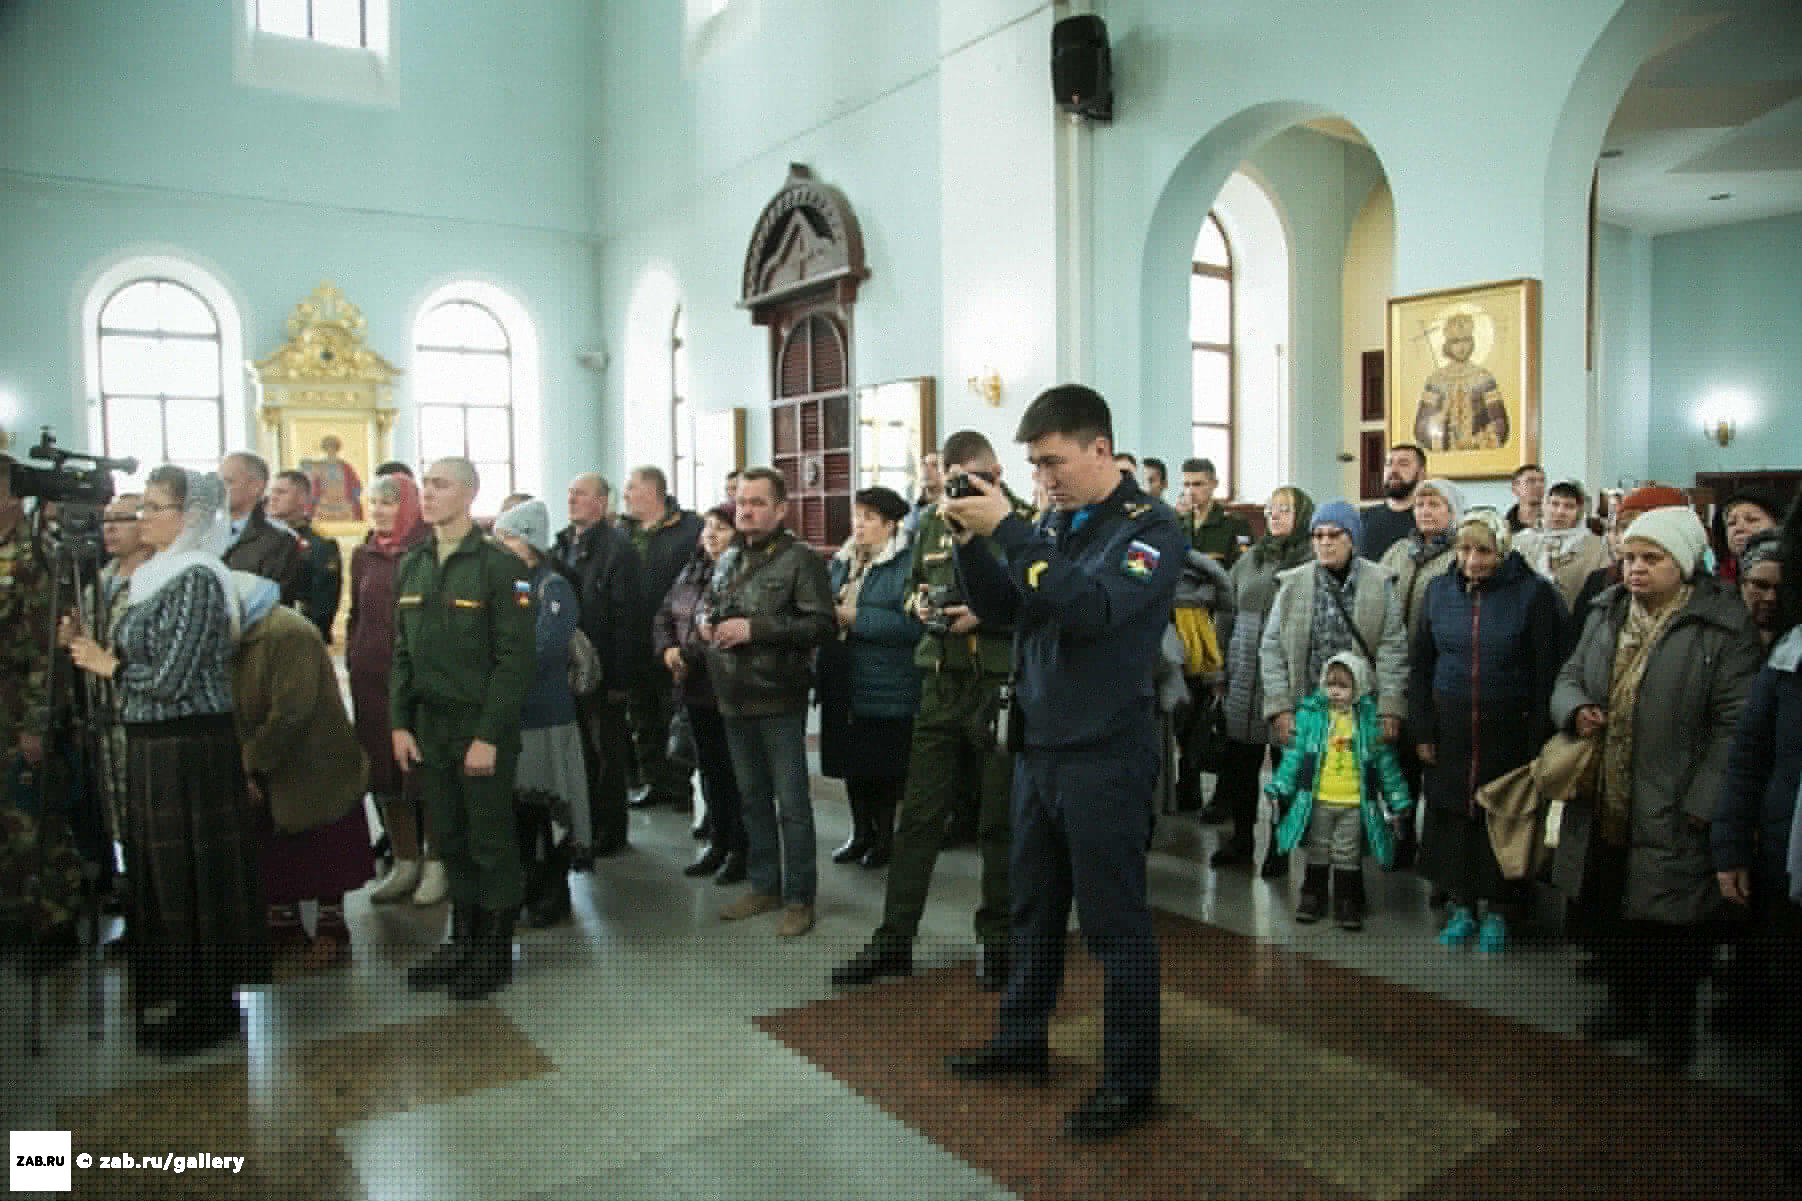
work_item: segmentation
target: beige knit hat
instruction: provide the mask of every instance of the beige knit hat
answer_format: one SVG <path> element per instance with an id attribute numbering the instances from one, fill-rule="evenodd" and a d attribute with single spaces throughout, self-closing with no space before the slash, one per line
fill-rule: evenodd
<path id="1" fill-rule="evenodd" d="M 1624 534 L 1623 541 L 1642 540 L 1651 542 L 1661 547 L 1675 560 L 1685 580 L 1691 580 L 1707 546 L 1707 533 L 1694 510 L 1685 505 L 1662 507 L 1644 512 L 1635 518 Z"/>

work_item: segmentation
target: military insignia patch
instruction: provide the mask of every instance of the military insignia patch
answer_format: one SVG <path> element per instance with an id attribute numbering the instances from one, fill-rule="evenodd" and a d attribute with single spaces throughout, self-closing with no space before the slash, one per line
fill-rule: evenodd
<path id="1" fill-rule="evenodd" d="M 531 603 L 531 586 L 528 580 L 516 580 L 514 584 L 515 599 L 520 608 L 529 608 Z"/>
<path id="2" fill-rule="evenodd" d="M 1125 574 L 1136 579 L 1149 579 L 1155 571 L 1161 559 L 1161 554 L 1157 549 L 1142 541 L 1134 540 L 1127 547 L 1121 566 Z"/>

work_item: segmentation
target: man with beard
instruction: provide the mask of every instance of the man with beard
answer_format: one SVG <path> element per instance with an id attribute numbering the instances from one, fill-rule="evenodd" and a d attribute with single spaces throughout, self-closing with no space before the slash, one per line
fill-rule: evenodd
<path id="1" fill-rule="evenodd" d="M 1392 446 L 1386 458 L 1383 485 L 1385 498 L 1383 502 L 1366 507 L 1361 514 L 1363 531 L 1358 553 L 1373 562 L 1379 561 L 1390 546 L 1408 536 L 1414 529 L 1413 500 L 1415 489 L 1426 474 L 1426 452 L 1416 445 L 1405 443 Z"/>

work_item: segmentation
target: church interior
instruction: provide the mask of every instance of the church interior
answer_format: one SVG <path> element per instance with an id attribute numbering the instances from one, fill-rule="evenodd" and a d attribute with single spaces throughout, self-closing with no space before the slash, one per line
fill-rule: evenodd
<path id="1" fill-rule="evenodd" d="M 1794 0 L 1519 0 L 1493 5 L 1141 0 L 0 0 L 0 439 L 19 457 L 49 428 L 62 446 L 114 457 L 206 467 L 239 448 L 324 475 L 465 454 L 482 470 L 481 516 L 511 492 L 545 497 L 557 524 L 570 478 L 658 464 L 684 508 L 718 504 L 727 470 L 772 463 L 792 479 L 791 523 L 816 546 L 845 539 L 856 487 L 916 488 L 920 455 L 958 429 L 986 433 L 1017 488 L 1031 479 L 1014 427 L 1041 389 L 1079 380 L 1109 400 L 1120 450 L 1219 463 L 1223 499 L 1253 515 L 1286 483 L 1318 497 L 1380 498 L 1385 450 L 1429 429 L 1472 503 L 1510 505 L 1510 472 L 1527 462 L 1597 493 L 1658 481 L 1716 498 L 1750 483 L 1792 496 L 1801 487 L 1802 15 Z M 133 1049 L 123 963 L 103 952 L 39 981 L 0 963 L 0 1102 L 10 1130 L 70 1130 L 76 1152 L 246 1156 L 242 1171 L 77 1171 L 78 1197 L 845 1199 L 1787 1197 L 1767 1139 L 1782 1090 L 1770 1046 L 1702 1026 L 1695 1064 L 1679 1075 L 1578 1035 L 1601 987 L 1545 910 L 1498 963 L 1440 949 L 1426 885 L 1409 872 L 1372 873 L 1372 920 L 1358 937 L 1292 920 L 1291 882 L 1208 866 L 1220 828 L 1160 819 L 1150 884 L 1163 951 L 1164 1117 L 1112 1144 L 1071 1145 L 1056 1124 L 1101 1061 L 1099 973 L 1073 950 L 1045 1089 L 958 1084 L 938 1062 L 988 1029 L 997 1000 L 972 980 L 975 850 L 940 859 L 911 978 L 841 993 L 828 980 L 882 912 L 882 873 L 824 863 L 849 821 L 837 784 L 819 779 L 820 926 L 803 940 L 717 921 L 721 890 L 680 873 L 695 847 L 682 814 L 634 809 L 628 851 L 574 876 L 575 920 L 520 936 L 513 987 L 473 1006 L 406 990 L 402 972 L 440 938 L 444 910 L 348 901 L 351 962 L 243 992 L 245 1039 L 177 1062 Z M 1509 433 L 1486 442 L 1422 414 L 1421 383 L 1456 358 L 1451 329 L 1498 382 Z M 1053 69 L 1054 31 L 1087 14 L 1105 21 L 1106 63 Z M 347 510 L 324 527 L 351 546 L 365 529 Z"/>

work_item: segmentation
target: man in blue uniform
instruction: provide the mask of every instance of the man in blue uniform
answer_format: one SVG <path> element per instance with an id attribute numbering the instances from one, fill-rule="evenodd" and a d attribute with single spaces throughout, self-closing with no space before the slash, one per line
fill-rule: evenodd
<path id="1" fill-rule="evenodd" d="M 1146 1120 L 1153 1111 L 1159 1071 L 1159 966 L 1145 881 L 1160 755 L 1152 681 L 1159 645 L 1168 624 L 1186 544 L 1173 513 L 1115 467 L 1111 415 L 1103 398 L 1085 386 L 1063 385 L 1044 392 L 1028 407 L 1016 432 L 1049 503 L 1037 528 L 1015 514 L 1000 489 L 972 479 L 981 495 L 943 501 L 943 514 L 963 530 L 956 560 L 971 606 L 985 623 L 1009 624 L 1015 629 L 1013 739 L 1018 748 L 1012 791 L 1012 967 L 995 1034 L 987 1045 L 949 1057 L 948 1068 L 962 1079 L 1047 1076 L 1047 1024 L 1061 985 L 1067 916 L 1073 899 L 1087 944 L 1105 970 L 1103 1074 L 1100 1086 L 1065 1122 L 1065 1134 L 1081 1140 L 1113 1136 Z"/>

